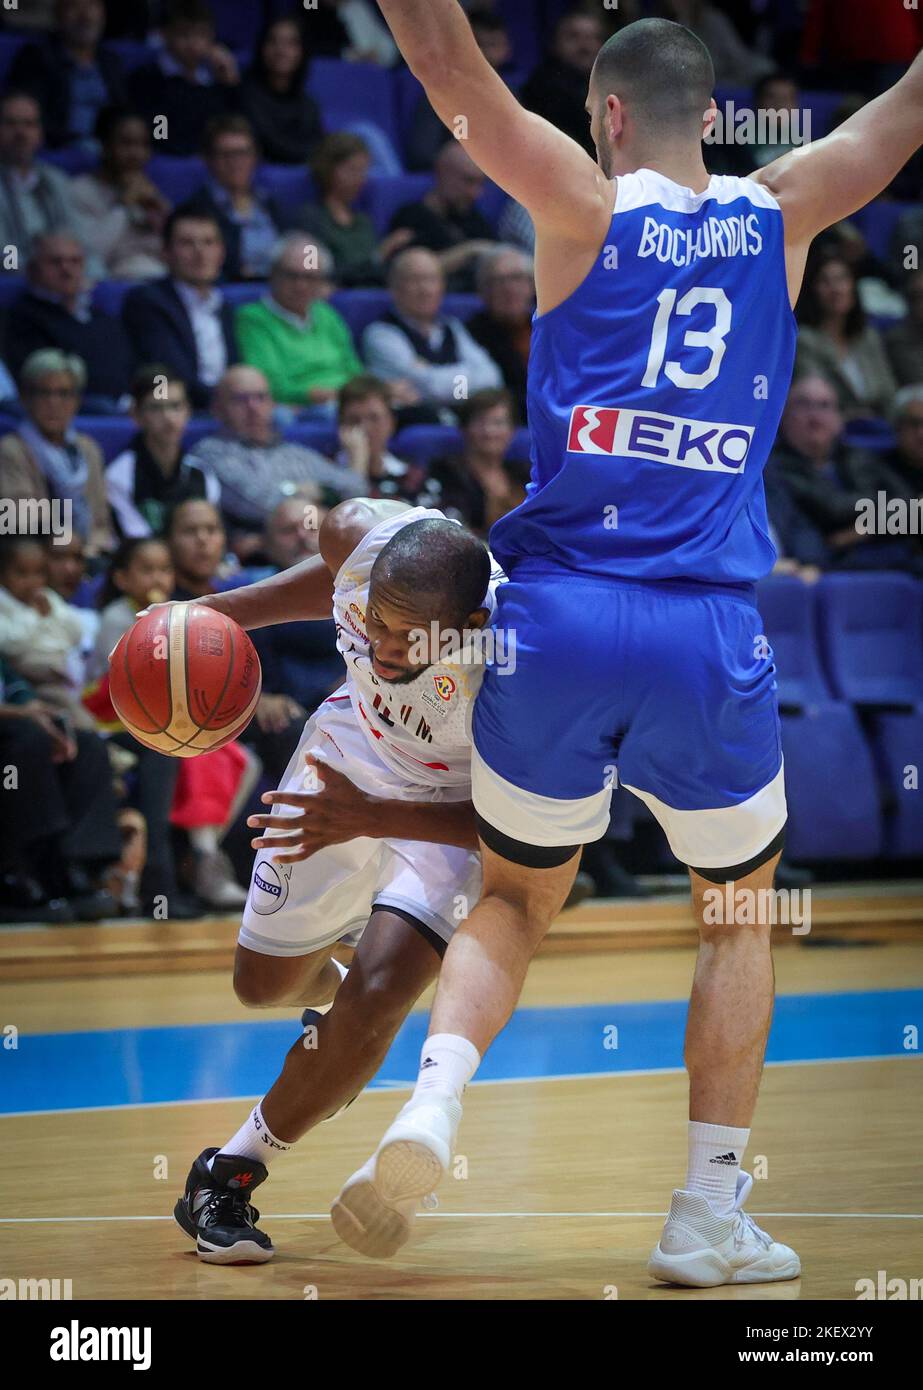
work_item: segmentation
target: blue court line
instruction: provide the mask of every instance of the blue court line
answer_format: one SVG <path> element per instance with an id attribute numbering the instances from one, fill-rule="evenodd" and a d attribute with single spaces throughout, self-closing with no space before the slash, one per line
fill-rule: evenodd
<path id="1" fill-rule="evenodd" d="M 20 1034 L 17 1049 L 0 1048 L 0 1114 L 216 1099 L 263 1094 L 277 1075 L 286 1052 L 298 1036 L 299 1024 L 295 1021 L 233 1023 L 50 1034 Z M 478 1073 L 479 1082 L 681 1068 L 687 1001 L 658 1001 L 519 1010 L 486 1056 Z M 904 1028 L 923 1023 L 923 990 L 888 991 L 780 996 L 777 1001 L 767 1054 L 767 1062 L 842 1060 L 847 1058 L 905 1056 Z M 422 1012 L 406 1019 L 373 1085 L 379 1089 L 410 1082 L 416 1075 L 428 1019 Z"/>

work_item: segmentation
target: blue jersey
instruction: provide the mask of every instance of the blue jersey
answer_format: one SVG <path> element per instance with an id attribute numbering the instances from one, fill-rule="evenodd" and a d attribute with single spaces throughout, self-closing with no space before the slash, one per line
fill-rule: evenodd
<path id="1" fill-rule="evenodd" d="M 527 557 L 589 575 L 645 580 L 682 579 L 721 584 L 752 584 L 774 564 L 761 475 L 774 440 L 791 378 L 797 332 L 786 283 L 782 214 L 776 201 L 763 187 L 746 178 L 715 176 L 699 195 L 648 169 L 619 177 L 610 233 L 587 277 L 564 302 L 533 320 L 528 389 L 528 415 L 532 441 L 532 473 L 525 502 L 493 525 L 490 547 L 508 573 Z"/>

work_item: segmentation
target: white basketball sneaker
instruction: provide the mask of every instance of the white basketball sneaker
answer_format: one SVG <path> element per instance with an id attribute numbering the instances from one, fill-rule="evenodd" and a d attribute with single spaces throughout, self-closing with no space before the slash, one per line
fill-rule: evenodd
<path id="1" fill-rule="evenodd" d="M 732 1283 L 754 1283 L 792 1279 L 802 1272 L 799 1257 L 790 1247 L 772 1240 L 742 1209 L 753 1185 L 752 1175 L 739 1173 L 733 1213 L 727 1216 L 717 1214 L 703 1195 L 683 1190 L 674 1191 L 670 1211 L 662 1234 L 648 1264 L 648 1273 L 665 1282 L 696 1287 L 708 1287 Z"/>
<path id="2" fill-rule="evenodd" d="M 453 1154 L 455 1137 L 462 1111 L 459 1102 L 447 1096 L 435 1095 L 430 1099 L 411 1102 L 403 1108 L 370 1159 L 348 1180 L 331 1207 L 331 1219 L 338 1237 L 358 1252 L 374 1258 L 389 1258 L 408 1240 L 414 1215 L 422 1207 L 430 1209 L 438 1205 L 432 1191 L 449 1167 Z"/>

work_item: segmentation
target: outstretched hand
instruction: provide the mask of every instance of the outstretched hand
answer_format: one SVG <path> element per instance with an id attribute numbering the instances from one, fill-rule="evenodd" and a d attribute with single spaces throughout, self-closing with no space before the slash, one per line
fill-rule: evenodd
<path id="1" fill-rule="evenodd" d="M 253 849 L 284 850 L 273 855 L 277 863 L 298 863 L 326 846 L 373 834 L 373 799 L 361 791 L 343 774 L 308 755 L 306 759 L 305 791 L 275 791 L 264 793 L 261 799 L 266 805 L 294 808 L 288 812 L 255 815 L 248 817 L 247 826 L 265 832 L 251 841 Z"/>

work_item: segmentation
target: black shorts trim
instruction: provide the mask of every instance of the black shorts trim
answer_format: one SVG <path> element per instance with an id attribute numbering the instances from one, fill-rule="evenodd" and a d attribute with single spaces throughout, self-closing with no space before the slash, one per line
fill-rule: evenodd
<path id="1" fill-rule="evenodd" d="M 691 871 L 711 882 L 720 884 L 737 881 L 759 868 L 784 847 L 787 821 L 768 845 L 749 860 L 743 863 L 720 869 L 689 867 Z"/>
<path id="2" fill-rule="evenodd" d="M 431 928 L 417 918 L 407 910 L 385 903 L 373 903 L 371 909 L 372 914 L 377 911 L 390 913 L 400 918 L 417 931 L 432 947 L 441 959 L 444 957 L 447 946 L 447 942 Z"/>
<path id="3" fill-rule="evenodd" d="M 580 849 L 582 845 L 556 846 L 539 846 L 519 841 L 500 832 L 476 813 L 476 823 L 480 838 L 492 851 L 510 862 L 530 868 L 549 868 L 561 866 L 570 859 Z"/>

